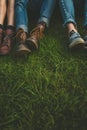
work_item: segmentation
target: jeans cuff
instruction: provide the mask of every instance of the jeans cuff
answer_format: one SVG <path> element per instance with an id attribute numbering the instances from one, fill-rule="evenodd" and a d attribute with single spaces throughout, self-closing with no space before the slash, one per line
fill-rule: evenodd
<path id="1" fill-rule="evenodd" d="M 68 23 L 72 23 L 76 26 L 77 26 L 76 22 L 72 19 L 69 19 L 65 21 L 63 25 L 65 28 Z"/>
<path id="2" fill-rule="evenodd" d="M 18 25 L 16 28 L 16 30 L 20 29 L 20 28 L 24 30 L 24 31 L 28 33 L 28 27 L 25 25 Z"/>
<path id="3" fill-rule="evenodd" d="M 47 27 L 49 26 L 49 20 L 45 17 L 41 17 L 38 21 L 38 23 L 45 22 Z"/>

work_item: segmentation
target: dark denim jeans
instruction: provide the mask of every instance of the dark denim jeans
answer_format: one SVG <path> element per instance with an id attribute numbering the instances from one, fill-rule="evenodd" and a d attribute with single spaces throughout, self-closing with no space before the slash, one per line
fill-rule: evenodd
<path id="1" fill-rule="evenodd" d="M 31 8 L 33 10 L 39 10 L 40 7 L 40 15 L 38 21 L 38 23 L 42 22 L 42 21 L 46 23 L 47 27 L 49 24 L 52 13 L 54 9 L 56 0 L 16 0 L 15 7 L 15 15 L 16 29 L 18 30 L 20 28 L 24 29 L 25 32 L 28 32 L 28 13 L 32 13 L 31 12 L 27 12 L 27 6 Z"/>
<path id="2" fill-rule="evenodd" d="M 78 8 L 79 7 L 81 11 L 84 7 L 83 15 L 84 13 L 84 26 L 87 26 L 87 0 L 82 0 L 84 1 L 80 0 L 59 0 L 59 3 L 62 15 L 64 22 L 64 27 L 67 23 L 71 22 L 75 24 L 76 24 L 75 16 L 76 6 Z"/>

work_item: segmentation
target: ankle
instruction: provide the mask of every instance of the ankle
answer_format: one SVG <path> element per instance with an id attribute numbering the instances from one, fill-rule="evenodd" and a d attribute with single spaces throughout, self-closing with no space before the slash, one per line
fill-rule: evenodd
<path id="1" fill-rule="evenodd" d="M 66 28 L 67 26 L 68 34 L 73 30 L 75 32 L 79 32 L 77 30 L 77 26 L 73 23 L 67 23 Z"/>

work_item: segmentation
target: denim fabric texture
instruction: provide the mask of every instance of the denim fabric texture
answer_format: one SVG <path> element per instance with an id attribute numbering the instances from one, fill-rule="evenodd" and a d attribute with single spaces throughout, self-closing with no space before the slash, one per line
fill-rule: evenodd
<path id="1" fill-rule="evenodd" d="M 40 14 L 38 21 L 38 23 L 43 22 L 45 22 L 48 27 L 49 25 L 50 19 L 55 6 L 55 4 L 56 0 L 16 0 L 15 7 L 15 15 L 16 29 L 17 31 L 20 27 L 21 28 L 26 32 L 28 32 L 28 22 L 29 24 L 28 17 L 28 13 L 29 13 L 31 12 L 27 12 L 27 6 L 31 8 L 32 10 L 36 10 L 40 11 L 39 15 Z"/>
<path id="2" fill-rule="evenodd" d="M 82 11 L 83 10 L 83 12 L 82 12 L 84 15 L 84 26 L 87 26 L 87 0 L 82 0 L 84 1 L 80 0 L 59 0 L 60 9 L 61 11 L 64 23 L 64 27 L 67 23 L 74 23 L 76 26 L 75 13 L 76 12 L 78 8 Z M 84 8 L 84 10 L 82 9 Z"/>

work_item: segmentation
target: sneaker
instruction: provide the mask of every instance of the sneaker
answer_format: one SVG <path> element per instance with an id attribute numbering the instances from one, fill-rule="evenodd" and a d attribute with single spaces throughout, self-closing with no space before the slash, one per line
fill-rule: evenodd
<path id="1" fill-rule="evenodd" d="M 70 49 L 77 48 L 83 48 L 85 41 L 83 40 L 78 32 L 74 32 L 74 30 L 72 30 L 69 35 L 69 44 L 70 42 L 69 47 Z"/>
<path id="2" fill-rule="evenodd" d="M 26 32 L 22 29 L 19 29 L 17 32 L 16 37 L 17 47 L 16 54 L 19 55 L 23 55 L 31 52 L 31 50 L 27 47 L 26 42 L 27 36 Z"/>

